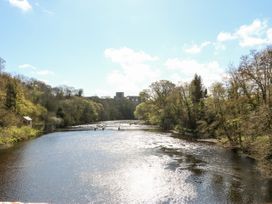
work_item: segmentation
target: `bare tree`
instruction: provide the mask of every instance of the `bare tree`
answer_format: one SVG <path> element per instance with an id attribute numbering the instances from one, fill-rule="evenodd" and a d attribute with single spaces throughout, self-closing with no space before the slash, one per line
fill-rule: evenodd
<path id="1" fill-rule="evenodd" d="M 254 88 L 256 92 L 262 99 L 265 104 L 270 104 L 271 89 L 272 65 L 272 53 L 270 48 L 267 48 L 266 50 L 258 52 L 254 51 L 252 51 L 250 55 L 242 57 L 240 67 L 239 65 L 238 71 L 240 75 L 245 80 L 250 84 L 255 86 L 255 88 Z"/>

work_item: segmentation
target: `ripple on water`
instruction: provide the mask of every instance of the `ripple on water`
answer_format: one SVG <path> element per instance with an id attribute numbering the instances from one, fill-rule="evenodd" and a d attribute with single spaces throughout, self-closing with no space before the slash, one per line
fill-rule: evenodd
<path id="1" fill-rule="evenodd" d="M 159 203 L 168 202 L 183 203 L 194 199 L 196 195 L 195 187 L 191 184 L 186 182 L 186 178 L 190 175 L 190 171 L 185 171 L 181 174 L 177 171 L 170 171 L 164 168 L 167 162 L 162 158 L 155 156 L 147 156 L 144 161 L 138 160 L 126 164 L 122 163 L 122 167 L 116 169 L 102 174 L 100 172 L 87 174 L 86 172 L 81 175 L 81 179 L 85 182 L 99 187 L 104 190 L 103 195 L 105 190 L 107 194 L 111 195 L 105 198 L 104 202 L 123 203 Z M 110 198 L 110 200 L 106 199 Z"/>
<path id="2" fill-rule="evenodd" d="M 190 142 L 171 137 L 172 134 L 138 130 L 128 131 L 104 130 L 106 131 L 75 131 L 49 134 L 35 140 L 18 145 L 12 150 L 7 150 L 0 154 L 0 198 L 7 200 L 21 200 L 27 202 L 74 203 L 212 203 L 258 203 L 271 202 L 271 181 L 262 179 L 256 172 L 254 164 L 243 157 L 212 145 Z"/>

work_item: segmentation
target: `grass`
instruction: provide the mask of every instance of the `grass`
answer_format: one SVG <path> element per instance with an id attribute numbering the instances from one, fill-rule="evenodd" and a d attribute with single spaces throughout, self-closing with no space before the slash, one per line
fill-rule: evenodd
<path id="1" fill-rule="evenodd" d="M 9 144 L 15 143 L 21 141 L 36 137 L 39 135 L 40 131 L 37 130 L 27 126 L 18 127 L 12 126 L 13 127 L 4 128 L 0 128 L 0 145 Z"/>

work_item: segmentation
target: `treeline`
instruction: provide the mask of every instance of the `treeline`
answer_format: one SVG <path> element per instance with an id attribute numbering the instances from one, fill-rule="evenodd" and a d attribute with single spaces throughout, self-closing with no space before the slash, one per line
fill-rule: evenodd
<path id="1" fill-rule="evenodd" d="M 51 88 L 52 87 L 42 82 L 34 80 L 30 80 L 25 82 L 24 83 L 27 89 L 28 98 L 36 104 L 39 104 L 44 107 L 47 111 L 47 113 L 44 121 L 45 125 L 45 130 L 49 130 L 56 127 L 63 127 L 82 124 L 91 123 L 100 120 L 103 109 L 102 105 L 90 100 L 85 99 L 82 95 L 84 90 L 80 89 L 78 90 L 71 87 L 64 86 Z"/>
<path id="2" fill-rule="evenodd" d="M 101 115 L 101 119 L 102 121 L 113 120 L 126 120 L 135 119 L 134 112 L 136 108 L 136 104 L 125 98 L 118 99 L 106 98 L 105 99 L 97 97 L 92 97 L 88 98 L 100 104 L 102 104 L 103 108 L 103 111 Z"/>
<path id="3" fill-rule="evenodd" d="M 83 91 L 84 90 L 66 86 L 54 87 L 53 88 L 45 83 L 34 79 L 30 79 L 21 76 L 13 77 L 6 73 L 2 73 L 0 76 L 1 100 L 1 127 L 12 125 L 18 126 L 22 124 L 22 120 L 20 118 L 23 116 L 30 116 L 33 120 L 35 125 L 41 124 L 46 125 L 56 125 L 62 127 L 74 125 L 83 124 L 104 120 L 134 119 L 134 112 L 136 105 L 125 98 L 123 99 L 117 100 L 109 98 L 105 99 L 102 99 L 98 97 L 83 97 Z"/>
<path id="4" fill-rule="evenodd" d="M 82 97 L 83 90 L 77 90 L 65 86 L 53 88 L 40 81 L 33 79 L 29 79 L 22 77 L 13 77 L 6 73 L 0 73 L 0 143 L 9 143 L 25 139 L 31 136 L 35 136 L 40 133 L 54 130 L 55 128 L 94 122 L 100 120 L 103 110 L 103 106 L 100 104 Z M 33 121 L 32 127 L 28 126 L 27 121 L 24 121 L 24 116 L 29 116 Z"/>
<path id="5" fill-rule="evenodd" d="M 4 72 L 5 61 L 0 57 L 0 144 L 6 143 L 10 143 L 36 136 L 40 133 L 53 131 L 57 128 L 62 128 L 75 125 L 83 124 L 87 124 L 103 120 L 130 119 L 134 118 L 133 112 L 134 112 L 136 105 L 125 99 L 118 101 L 111 99 L 101 99 L 97 97 L 93 97 L 89 98 L 83 97 L 83 91 L 84 90 L 66 86 L 52 87 L 40 81 L 34 79 L 30 79 L 22 76 L 12 76 Z M 32 128 L 24 120 L 23 116 L 29 116 L 32 120 Z"/>
<path id="6" fill-rule="evenodd" d="M 140 95 L 143 102 L 137 106 L 135 113 L 136 117 L 145 121 L 150 124 L 158 124 L 162 129 L 169 130 L 175 130 L 183 134 L 198 138 L 221 138 L 228 141 L 231 145 L 250 153 L 257 153 L 266 158 L 272 159 L 272 57 L 272 49 L 268 48 L 259 52 L 253 51 L 248 55 L 241 57 L 240 65 L 236 67 L 232 66 L 225 79 L 220 82 L 216 82 L 210 87 L 209 91 L 203 86 L 201 77 L 196 74 L 190 83 L 185 83 L 177 85 L 165 80 L 152 83 L 149 89 L 142 91 Z"/>

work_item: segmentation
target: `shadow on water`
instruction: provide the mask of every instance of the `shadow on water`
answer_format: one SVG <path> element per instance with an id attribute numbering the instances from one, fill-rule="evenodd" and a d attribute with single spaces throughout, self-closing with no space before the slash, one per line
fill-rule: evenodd
<path id="1" fill-rule="evenodd" d="M 170 157 L 172 157 L 173 160 L 169 162 L 165 168 L 174 171 L 188 170 L 197 175 L 200 175 L 204 173 L 206 171 L 202 168 L 205 166 L 206 162 L 202 160 L 196 158 L 194 155 L 186 154 L 182 152 L 178 149 L 167 148 L 165 147 L 161 147 L 161 149 L 160 149 L 162 152 Z"/>
<path id="2" fill-rule="evenodd" d="M 25 145 L 23 144 L 26 142 L 23 142 L 6 149 L 1 149 L 0 152 L 0 181 L 0 188 L 5 188 L 5 192 L 0 189 L 0 201 L 2 197 L 3 198 L 9 198 L 10 196 L 10 192 L 13 192 L 18 195 L 20 193 L 17 187 L 15 187 L 19 184 L 17 183 L 16 178 L 21 169 L 23 169 L 22 156 L 20 153 L 20 148 Z M 17 189 L 17 191 L 14 190 Z"/>
<path id="3" fill-rule="evenodd" d="M 262 178 L 256 168 L 255 160 L 239 154 L 238 152 L 229 150 L 217 150 L 215 147 L 215 151 L 209 152 L 205 155 L 205 151 L 201 154 L 197 154 L 193 151 L 184 151 L 179 148 L 171 148 L 163 146 L 159 146 L 156 151 L 160 154 L 166 155 L 171 158 L 165 167 L 168 170 L 181 172 L 182 171 L 188 171 L 192 174 L 186 179 L 186 182 L 196 184 L 197 192 L 197 196 L 191 203 L 208 203 L 212 200 L 220 204 L 223 200 L 232 203 L 268 203 L 272 202 L 272 179 Z M 213 146 L 205 144 L 208 149 Z M 220 161 L 223 157 L 226 160 Z M 206 193 L 208 189 L 209 194 Z"/>

